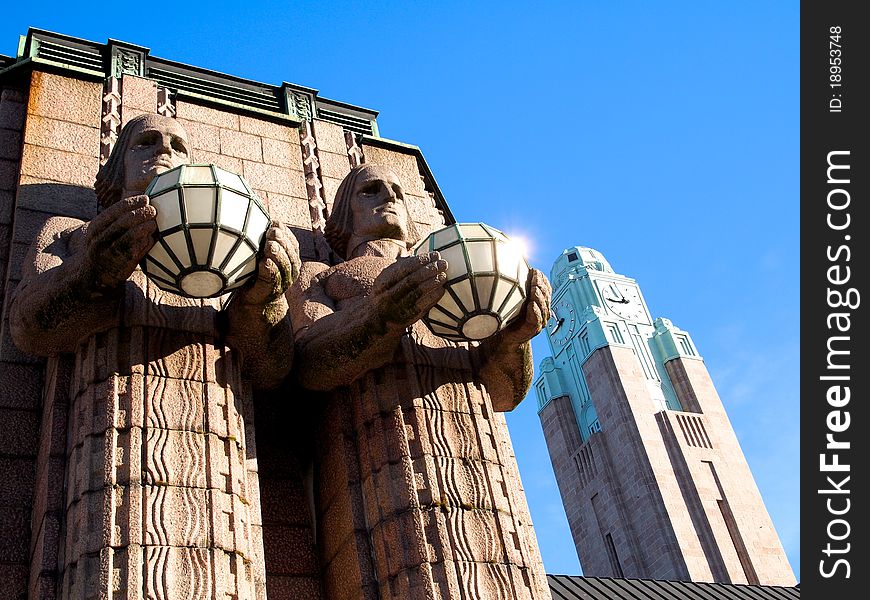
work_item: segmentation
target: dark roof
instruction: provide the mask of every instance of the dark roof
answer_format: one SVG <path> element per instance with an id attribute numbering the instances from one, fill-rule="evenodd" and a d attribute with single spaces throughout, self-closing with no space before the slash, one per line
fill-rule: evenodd
<path id="1" fill-rule="evenodd" d="M 559 575 L 547 575 L 548 581 L 552 594 L 553 600 L 788 600 L 800 598 L 800 587 L 793 587 L 671 581 L 643 579 L 624 579 Z"/>

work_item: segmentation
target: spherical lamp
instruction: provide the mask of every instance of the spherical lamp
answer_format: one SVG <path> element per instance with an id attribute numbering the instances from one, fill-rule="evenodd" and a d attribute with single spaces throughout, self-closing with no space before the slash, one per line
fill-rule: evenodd
<path id="1" fill-rule="evenodd" d="M 157 241 L 141 264 L 143 270 L 158 287 L 187 297 L 202 298 L 216 297 L 240 287 L 256 272 L 257 255 L 270 222 L 270 217 L 260 200 L 242 177 L 214 165 L 195 164 L 176 167 L 155 177 L 145 191 L 157 212 Z"/>
<path id="2" fill-rule="evenodd" d="M 437 250 L 448 265 L 445 293 L 439 302 L 422 319 L 433 333 L 450 340 L 465 342 L 485 339 L 507 326 L 519 313 L 526 299 L 529 268 L 520 245 L 510 240 L 504 233 L 482 223 L 461 223 L 447 226 L 431 234 L 414 248 L 414 253 L 418 255 Z"/>

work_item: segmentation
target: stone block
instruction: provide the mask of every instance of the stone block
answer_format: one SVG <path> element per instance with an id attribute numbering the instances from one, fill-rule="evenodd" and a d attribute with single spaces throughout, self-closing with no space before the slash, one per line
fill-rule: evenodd
<path id="1" fill-rule="evenodd" d="M 103 88 L 102 84 L 42 72 L 33 71 L 27 113 L 93 127 L 100 127 Z"/>
<path id="2" fill-rule="evenodd" d="M 358 499 L 354 488 L 348 488 L 333 496 L 328 507 L 319 506 L 318 520 L 317 527 L 320 556 L 324 564 L 329 563 L 354 534 L 358 527 L 362 527 L 365 522 L 363 513 L 365 508 Z"/>
<path id="3" fill-rule="evenodd" d="M 143 453 L 142 459 L 143 482 L 161 485 L 176 485 L 186 487 L 206 487 L 206 477 L 207 467 L 205 434 L 164 429 L 148 428 L 143 433 Z M 237 486 L 233 486 L 232 492 L 237 493 L 241 491 Z M 235 447 L 234 443 L 228 441 L 227 445 Z M 131 460 L 140 460 L 139 456 Z"/>
<path id="4" fill-rule="evenodd" d="M 234 494 L 243 498 L 247 497 L 245 490 L 247 483 L 247 475 L 242 454 L 238 445 L 235 440 L 220 438 L 209 433 L 205 439 L 209 447 L 208 454 L 208 460 L 204 468 L 204 473 L 208 487 L 230 494 Z"/>
<path id="5" fill-rule="evenodd" d="M 312 521 L 309 506 L 309 500 L 300 479 L 276 479 L 259 477 L 262 520 L 264 525 L 278 524 L 302 527 L 310 527 Z"/>
<path id="6" fill-rule="evenodd" d="M 321 587 L 319 577 L 297 577 L 268 573 L 267 580 L 267 590 L 269 600 L 321 600 L 322 596 Z"/>
<path id="7" fill-rule="evenodd" d="M 7 408 L 0 408 L 0 423 L 3 423 L 3 433 L 0 437 L 0 455 L 30 455 L 35 456 L 38 450 L 38 436 L 40 416 L 38 411 L 22 410 Z"/>
<path id="8" fill-rule="evenodd" d="M 99 158 L 100 146 L 100 128 L 88 126 L 61 120 L 32 115 L 28 119 L 24 138 L 27 144 L 59 150 Z"/>
<path id="9" fill-rule="evenodd" d="M 210 164 L 214 164 L 224 169 L 241 175 L 243 171 L 243 161 L 239 158 L 212 152 L 200 149 L 195 149 L 192 153 L 192 161 L 196 163 Z"/>
<path id="10" fill-rule="evenodd" d="M 415 156 L 373 146 L 364 146 L 364 151 L 367 163 L 381 165 L 391 168 L 396 173 L 406 193 L 421 197 L 426 195 Z"/>
<path id="11" fill-rule="evenodd" d="M 271 525 L 263 528 L 263 539 L 267 573 L 296 576 L 316 575 L 319 571 L 310 529 L 306 528 L 280 525 Z"/>
<path id="12" fill-rule="evenodd" d="M 323 177 L 322 182 L 323 187 L 322 190 L 323 198 L 327 207 L 327 211 L 331 212 L 331 208 L 334 202 L 337 191 L 341 182 L 341 178 Z"/>
<path id="13" fill-rule="evenodd" d="M 383 582 L 395 577 L 401 571 L 408 568 L 419 566 L 428 560 L 428 552 L 420 510 L 415 510 L 403 513 L 374 525 L 371 529 L 371 536 L 378 579 Z"/>
<path id="14" fill-rule="evenodd" d="M 28 567 L 23 563 L 0 563 L 0 579 L 3 583 L 0 587 L 0 600 L 21 600 L 21 598 L 26 597 L 27 589 Z"/>
<path id="15" fill-rule="evenodd" d="M 302 158 L 300 146 L 289 142 L 267 138 L 262 138 L 262 143 L 263 159 L 265 163 L 281 166 L 302 169 Z"/>
<path id="16" fill-rule="evenodd" d="M 32 243 L 38 234 L 43 228 L 48 219 L 54 216 L 53 214 L 44 212 L 31 210 L 23 207 L 16 212 L 15 225 L 13 240 L 17 242 L 28 244 Z"/>
<path id="17" fill-rule="evenodd" d="M 38 518 L 46 513 L 60 514 L 64 506 L 65 467 L 66 463 L 65 457 L 51 457 L 44 459 L 40 456 L 38 462 L 35 486 L 34 513 Z"/>
<path id="18" fill-rule="evenodd" d="M 18 457 L 14 458 L 0 456 L 0 507 L 25 508 L 29 510 L 32 502 L 35 478 L 35 464 L 34 457 L 24 458 Z"/>
<path id="19" fill-rule="evenodd" d="M 147 517 L 147 527 L 143 528 L 143 545 L 163 545 L 197 547 L 206 547 L 210 544 L 209 533 L 209 516 L 212 509 L 217 508 L 212 504 L 209 490 L 159 485 L 161 486 L 143 486 L 143 508 Z M 228 550 L 234 550 L 234 544 L 230 544 Z"/>
<path id="20" fill-rule="evenodd" d="M 264 192 L 260 197 L 264 200 L 272 220 L 288 225 L 293 225 L 307 229 L 311 229 L 310 209 L 306 198 L 296 198 L 272 192 Z"/>
<path id="21" fill-rule="evenodd" d="M 195 121 L 226 129 L 239 130 L 240 119 L 238 115 L 213 108 L 194 104 L 184 100 L 179 99 L 176 103 L 177 112 L 176 117 L 180 119 Z"/>
<path id="22" fill-rule="evenodd" d="M 219 131 L 220 143 L 220 152 L 221 154 L 258 162 L 263 160 L 263 154 L 261 141 L 261 137 L 234 130 L 221 128 Z"/>
<path id="23" fill-rule="evenodd" d="M 12 339 L 9 329 L 8 322 L 4 319 L 3 326 L 0 335 L 0 361 L 20 364 L 35 365 L 40 365 L 44 363 L 44 358 L 25 353 L 19 349 Z M 20 277 L 20 269 L 21 259 L 26 251 L 26 247 L 21 244 L 13 244 L 13 254 L 10 271 L 17 277 Z M 17 281 L 13 282 L 10 277 L 9 285 L 13 286 L 17 286 Z"/>
<path id="24" fill-rule="evenodd" d="M 0 93 L 0 129 L 19 131 L 23 130 L 27 112 L 27 102 L 26 95 L 16 90 L 12 90 L 7 88 Z"/>
<path id="25" fill-rule="evenodd" d="M 181 430 L 204 433 L 206 429 L 204 416 L 206 403 L 205 386 L 203 382 L 163 377 L 146 377 L 144 381 L 144 426 L 157 429 Z M 213 401 L 216 410 L 221 412 L 222 427 L 219 431 L 226 436 L 227 429 L 223 413 L 226 408 L 226 401 L 222 394 Z M 209 417 L 213 412 L 209 406 Z"/>
<path id="26" fill-rule="evenodd" d="M 32 549 L 31 554 L 31 564 L 38 574 L 41 570 L 51 571 L 56 569 L 61 538 L 61 520 L 60 513 L 47 514 L 36 512 L 34 516 L 36 525 L 31 542 Z"/>
<path id="27" fill-rule="evenodd" d="M 37 146 L 25 143 L 21 161 L 21 174 L 38 179 L 90 188 L 93 183 L 95 174 L 99 168 L 99 159 L 95 156 L 87 156 L 70 152 Z"/>
<path id="28" fill-rule="evenodd" d="M 298 140 L 298 129 L 296 128 L 240 114 L 239 119 L 240 130 L 244 132 L 267 138 L 288 142 Z"/>
<path id="29" fill-rule="evenodd" d="M 121 109 L 122 115 L 129 109 L 133 109 L 150 113 L 156 112 L 157 106 L 157 82 L 153 80 L 143 78 L 131 75 L 123 74 L 121 84 Z"/>
<path id="30" fill-rule="evenodd" d="M 313 126 L 318 150 L 322 152 L 327 152 L 347 156 L 347 145 L 344 135 L 344 131 L 341 126 L 325 121 L 314 119 Z"/>
<path id="31" fill-rule="evenodd" d="M 346 154 L 339 154 L 323 151 L 318 151 L 318 157 L 320 165 L 320 170 L 322 178 L 332 178 L 340 181 L 350 172 L 350 163 Z M 331 197 L 334 198 L 334 193 Z"/>
<path id="32" fill-rule="evenodd" d="M 0 190 L 0 224 L 7 225 L 12 224 L 12 214 L 14 209 L 15 201 L 14 191 L 10 190 Z"/>
<path id="33" fill-rule="evenodd" d="M 209 350 L 205 344 L 192 343 L 191 336 L 185 332 L 179 332 L 166 329 L 161 329 L 148 336 L 146 351 L 146 357 L 154 357 L 146 362 L 144 370 L 146 375 L 158 377 L 182 377 L 197 381 L 210 380 L 215 380 L 207 377 L 207 368 L 206 361 L 211 358 Z M 139 365 L 139 360 L 134 362 Z"/>
<path id="34" fill-rule="evenodd" d="M 367 587 L 376 585 L 372 568 L 368 544 L 365 533 L 359 533 L 353 538 L 349 539 L 332 560 L 324 566 L 324 587 L 325 597 L 330 599 L 345 600 L 356 599 L 360 597 L 360 591 Z"/>
<path id="35" fill-rule="evenodd" d="M 0 407 L 18 409 L 37 409 L 41 402 L 43 379 L 43 368 L 38 365 L 3 362 L 0 366 Z"/>
<path id="36" fill-rule="evenodd" d="M 197 151 L 200 150 L 216 154 L 220 153 L 220 128 L 199 122 L 182 119 L 177 119 L 178 122 L 188 134 L 189 141 L 193 150 L 191 158 L 192 162 L 200 162 Z"/>
<path id="37" fill-rule="evenodd" d="M 0 506 L 0 555 L 0 563 L 27 563 L 29 556 L 29 537 L 26 533 L 30 530 L 30 508 L 14 508 Z"/>
<path id="38" fill-rule="evenodd" d="M 57 182 L 34 176 L 22 175 L 20 185 L 18 189 L 18 207 L 88 220 L 97 214 L 97 203 L 95 194 L 90 183 L 86 186 Z"/>
<path id="39" fill-rule="evenodd" d="M 301 171 L 288 168 L 254 162 L 245 160 L 243 164 L 243 176 L 254 189 L 302 198 L 307 197 L 304 177 Z"/>
<path id="40" fill-rule="evenodd" d="M 0 190 L 14 191 L 18 181 L 18 162 L 4 159 L 0 159 Z"/>
<path id="41" fill-rule="evenodd" d="M 20 158 L 22 141 L 22 135 L 20 131 L 12 130 L 0 129 L 0 158 L 16 161 Z"/>

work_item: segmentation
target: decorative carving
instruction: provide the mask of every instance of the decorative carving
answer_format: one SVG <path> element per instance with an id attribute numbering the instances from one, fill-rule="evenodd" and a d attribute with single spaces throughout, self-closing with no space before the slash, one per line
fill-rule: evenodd
<path id="1" fill-rule="evenodd" d="M 9 320 L 14 341 L 25 351 L 38 355 L 76 354 L 69 416 L 65 514 L 67 529 L 60 567 L 60 598 L 87 598 L 105 595 L 130 598 L 265 599 L 256 474 L 245 463 L 255 455 L 245 436 L 254 412 L 242 374 L 259 387 L 278 386 L 291 367 L 292 337 L 284 292 L 299 270 L 298 250 L 289 232 L 281 226 L 269 230 L 256 284 L 242 289 L 223 310 L 218 300 L 192 300 L 158 290 L 136 265 L 153 244 L 156 212 L 141 194 L 155 174 L 189 161 L 187 135 L 175 120 L 152 113 L 131 119 L 119 135 L 113 152 L 98 174 L 95 186 L 103 211 L 88 223 L 64 217 L 50 217 L 35 239 L 32 262 L 22 264 L 22 279 L 12 301 Z"/>
<path id="2" fill-rule="evenodd" d="M 312 99 L 311 95 L 301 92 L 285 88 L 286 100 L 288 113 L 295 116 L 301 120 L 305 121 L 309 121 L 313 118 Z"/>
<path id="3" fill-rule="evenodd" d="M 157 92 L 157 101 L 158 99 L 157 113 L 167 117 L 176 117 L 177 111 L 175 104 L 175 94 L 168 88 L 159 86 Z"/>
<path id="4" fill-rule="evenodd" d="M 112 46 L 111 51 L 112 62 L 111 67 L 111 73 L 112 77 L 120 77 L 125 74 L 141 77 L 145 76 L 145 53 L 141 51 L 116 46 Z"/>
<path id="5" fill-rule="evenodd" d="M 347 147 L 347 152 L 351 167 L 357 167 L 365 162 L 365 157 L 362 148 L 357 143 L 356 134 L 350 131 L 345 130 L 344 135 Z"/>
<path id="6" fill-rule="evenodd" d="M 326 592 L 340 585 L 361 589 L 373 578 L 379 598 L 549 598 L 534 539 L 522 529 L 528 515 L 514 480 L 514 459 L 502 431 L 503 421 L 492 406 L 513 407 L 524 397 L 532 378 L 529 340 L 543 328 L 549 311 L 549 285 L 542 273 L 533 270 L 524 319 L 477 345 L 457 344 L 434 336 L 419 319 L 441 298 L 447 265 L 435 252 L 421 257 L 407 255 L 419 236 L 405 206 L 405 196 L 397 175 L 383 166 L 366 164 L 353 168 L 341 184 L 323 233 L 336 255 L 345 261 L 331 267 L 321 263 L 306 263 L 290 292 L 291 316 L 297 336 L 296 377 L 305 388 L 330 393 L 319 445 L 322 449 L 317 512 L 330 548 L 351 547 L 350 552 L 323 554 Z M 336 473 L 346 473 L 348 480 L 335 483 Z"/>
<path id="7" fill-rule="evenodd" d="M 324 239 L 323 234 L 326 222 L 326 204 L 324 199 L 322 178 L 319 159 L 317 153 L 317 145 L 311 120 L 304 122 L 299 130 L 304 172 L 309 203 L 309 210 L 314 238 L 314 248 L 316 257 L 320 260 L 328 260 L 330 256 L 329 248 Z"/>
<path id="8" fill-rule="evenodd" d="M 101 166 L 106 164 L 117 140 L 121 122 L 121 77 L 110 77 L 105 80 L 102 106 L 100 162 Z"/>

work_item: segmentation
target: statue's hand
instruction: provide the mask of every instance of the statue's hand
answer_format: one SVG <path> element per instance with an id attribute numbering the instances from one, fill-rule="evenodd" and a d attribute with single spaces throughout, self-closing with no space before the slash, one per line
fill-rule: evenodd
<path id="1" fill-rule="evenodd" d="M 443 285 L 446 280 L 447 261 L 440 259 L 439 252 L 432 252 L 425 255 L 399 258 L 395 263 L 385 268 L 375 280 L 372 290 L 372 299 L 379 318 L 386 322 L 394 323 L 404 328 L 414 323 L 427 313 L 430 308 L 435 305 L 444 293 Z"/>
<path id="2" fill-rule="evenodd" d="M 530 340 L 542 330 L 550 316 L 551 285 L 545 275 L 537 269 L 530 269 L 529 296 L 517 319 L 502 331 L 502 340 L 507 343 L 514 344 L 521 344 Z"/>
<path id="3" fill-rule="evenodd" d="M 266 233 L 266 241 L 262 257 L 259 262 L 257 276 L 251 285 L 241 289 L 239 300 L 245 304 L 263 305 L 274 301 L 282 296 L 298 276 L 301 264 L 300 259 L 298 242 L 290 230 L 282 224 L 274 222 Z"/>
<path id="4" fill-rule="evenodd" d="M 84 250 L 81 268 L 82 275 L 93 285 L 93 291 L 99 293 L 115 290 L 128 278 L 155 243 L 154 234 L 157 230 L 156 209 L 151 205 L 147 196 L 140 195 L 120 200 L 102 211 L 82 228 Z"/>

